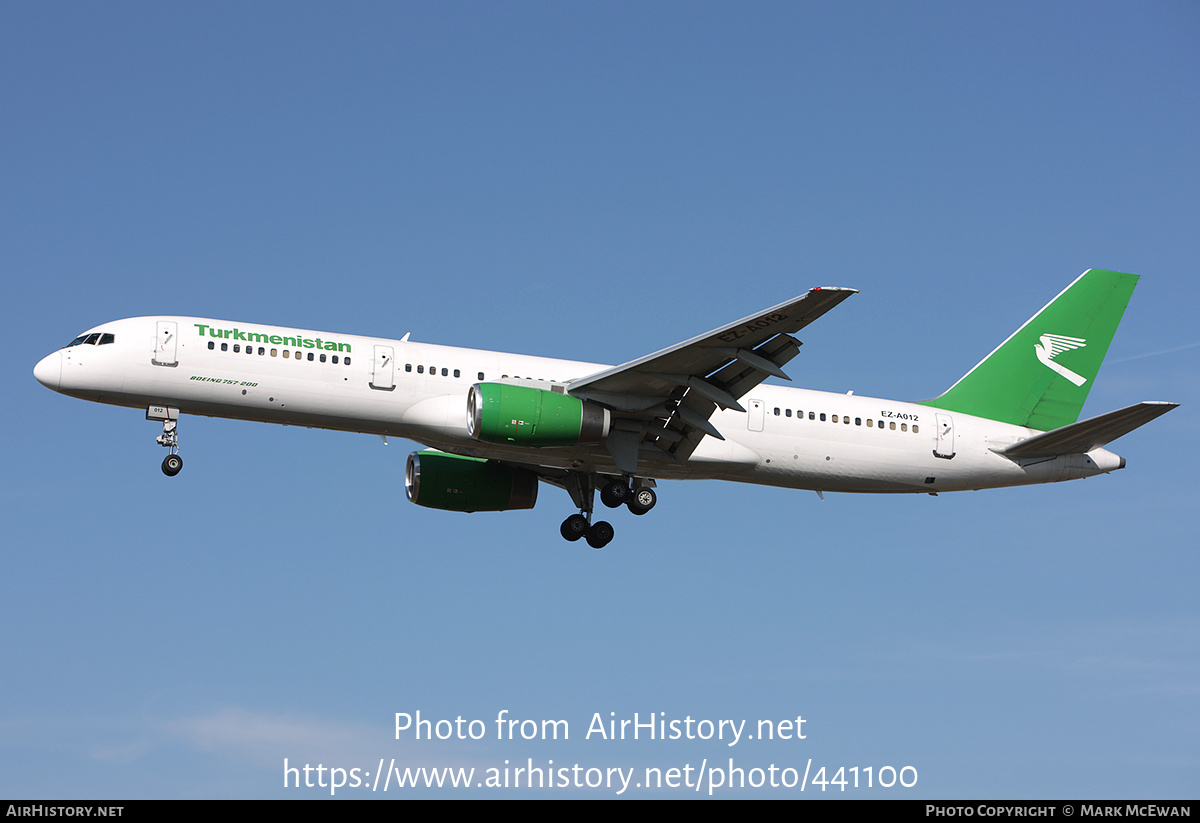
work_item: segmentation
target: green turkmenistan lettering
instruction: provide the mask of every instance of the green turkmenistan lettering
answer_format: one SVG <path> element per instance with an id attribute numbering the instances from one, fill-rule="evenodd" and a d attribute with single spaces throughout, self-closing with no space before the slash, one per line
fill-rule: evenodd
<path id="1" fill-rule="evenodd" d="M 301 336 L 298 332 L 285 336 L 246 331 L 236 328 L 219 328 L 205 324 L 195 323 L 199 335 L 240 341 L 308 348 L 313 348 L 339 352 L 352 353 L 352 344 L 325 340 L 321 338 L 308 338 Z"/>

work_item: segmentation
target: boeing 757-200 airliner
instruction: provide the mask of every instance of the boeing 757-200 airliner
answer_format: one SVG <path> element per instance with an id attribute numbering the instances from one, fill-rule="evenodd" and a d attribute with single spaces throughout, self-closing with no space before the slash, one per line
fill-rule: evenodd
<path id="1" fill-rule="evenodd" d="M 644 514 L 656 505 L 656 479 L 718 479 L 826 492 L 927 493 L 1055 482 L 1123 469 L 1126 461 L 1103 446 L 1177 406 L 1172 402 L 1144 402 L 1078 422 L 1078 417 L 1138 279 L 1134 274 L 1088 270 L 949 389 L 931 401 L 903 402 L 766 384 L 798 353 L 801 344 L 793 335 L 856 292 L 852 289 L 824 287 L 666 349 L 615 367 L 571 361 L 391 340 L 192 317 L 140 317 L 101 324 L 40 361 L 33 372 L 43 385 L 73 397 L 145 410 L 148 419 L 162 422 L 163 472 L 172 477 L 181 470 L 177 426 L 181 414 L 234 418 L 409 438 L 429 448 L 409 455 L 405 483 L 408 499 L 422 506 L 462 512 L 531 508 L 541 481 L 566 489 L 577 511 L 561 523 L 562 536 L 601 548 L 614 537 L 611 524 L 593 519 L 595 491 L 606 506 Z"/>

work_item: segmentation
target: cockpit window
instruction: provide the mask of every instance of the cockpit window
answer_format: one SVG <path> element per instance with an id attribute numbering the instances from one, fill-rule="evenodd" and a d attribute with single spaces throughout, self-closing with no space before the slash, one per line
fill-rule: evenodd
<path id="1" fill-rule="evenodd" d="M 99 332 L 81 335 L 73 340 L 67 347 L 82 345 L 101 345 L 115 343 L 115 337 L 113 333 L 97 333 Z"/>

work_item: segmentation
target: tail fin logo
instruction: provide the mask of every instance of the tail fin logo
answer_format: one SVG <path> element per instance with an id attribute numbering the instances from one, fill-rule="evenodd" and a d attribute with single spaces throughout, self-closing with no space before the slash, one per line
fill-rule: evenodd
<path id="1" fill-rule="evenodd" d="M 1086 338 L 1081 338 L 1047 333 L 1040 336 L 1040 342 L 1034 345 L 1037 358 L 1041 363 L 1068 380 L 1078 387 L 1083 385 L 1087 379 L 1053 360 L 1065 351 L 1086 347 Z"/>

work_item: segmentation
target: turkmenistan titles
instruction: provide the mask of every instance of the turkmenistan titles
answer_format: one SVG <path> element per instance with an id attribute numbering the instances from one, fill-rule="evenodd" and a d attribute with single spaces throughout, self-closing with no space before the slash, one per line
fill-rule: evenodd
<path id="1" fill-rule="evenodd" d="M 288 336 L 240 330 L 239 328 L 220 328 L 197 323 L 193 324 L 199 331 L 200 336 L 209 336 L 214 338 L 255 343 L 268 343 L 274 345 L 291 346 L 297 348 L 311 348 L 350 353 L 352 349 L 350 344 L 324 340 L 320 338 L 312 338 L 302 337 L 298 332 Z"/>

